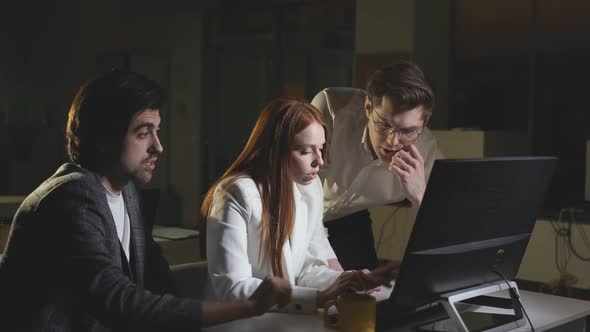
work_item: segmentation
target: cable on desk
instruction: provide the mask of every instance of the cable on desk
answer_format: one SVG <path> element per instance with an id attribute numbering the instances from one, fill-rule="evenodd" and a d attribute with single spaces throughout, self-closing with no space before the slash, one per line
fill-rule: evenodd
<path id="1" fill-rule="evenodd" d="M 520 300 L 520 296 L 510 284 L 506 277 L 499 271 L 497 270 L 493 269 L 491 270 L 501 276 L 509 288 L 509 291 L 511 295 L 515 298 L 522 309 L 525 316 L 531 328 L 531 331 L 534 332 L 535 330 L 531 320 L 530 319 L 525 309 L 525 308 Z"/>
<path id="2" fill-rule="evenodd" d="M 569 219 L 567 223 L 567 238 L 570 250 L 577 258 L 581 260 L 586 262 L 590 261 L 590 257 L 585 257 L 580 254 L 574 246 L 572 236 L 572 224 L 576 222 L 574 213 L 570 208 L 569 215 Z M 590 241 L 587 236 L 583 228 L 578 223 L 578 231 L 583 241 L 587 248 L 589 247 Z"/>

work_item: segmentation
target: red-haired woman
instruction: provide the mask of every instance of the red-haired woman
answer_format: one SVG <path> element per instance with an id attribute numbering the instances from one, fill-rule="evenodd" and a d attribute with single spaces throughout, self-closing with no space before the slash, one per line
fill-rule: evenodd
<path id="1" fill-rule="evenodd" d="M 326 125 L 319 111 L 307 102 L 290 98 L 279 98 L 269 103 L 262 111 L 243 151 L 219 180 L 208 191 L 201 212 L 207 224 L 207 254 L 210 288 L 213 298 L 220 299 L 248 299 L 267 274 L 278 276 L 290 281 L 293 290 L 291 303 L 285 307 L 286 311 L 312 313 L 327 301 L 347 291 L 369 289 L 390 281 L 393 276 L 389 270 L 378 274 L 368 274 L 361 272 L 340 272 L 329 268 L 327 261 L 336 257 L 327 239 L 322 222 L 323 206 L 322 187 L 317 175 L 328 148 Z"/>

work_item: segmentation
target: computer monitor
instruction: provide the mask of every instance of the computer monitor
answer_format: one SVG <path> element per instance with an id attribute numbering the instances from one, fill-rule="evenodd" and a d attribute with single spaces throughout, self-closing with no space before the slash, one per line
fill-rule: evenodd
<path id="1" fill-rule="evenodd" d="M 442 294 L 500 281 L 504 279 L 501 275 L 511 281 L 516 276 L 539 211 L 543 203 L 557 163 L 557 157 L 503 157 L 476 159 L 448 159 L 435 161 L 427 186 L 400 268 L 400 273 L 388 302 L 397 311 L 411 310 L 423 305 L 439 301 Z"/>

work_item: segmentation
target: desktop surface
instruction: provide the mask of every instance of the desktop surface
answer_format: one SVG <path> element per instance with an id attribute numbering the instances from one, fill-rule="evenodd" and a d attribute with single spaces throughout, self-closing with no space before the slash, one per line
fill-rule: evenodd
<path id="1" fill-rule="evenodd" d="M 521 291 L 521 300 L 529 315 L 537 332 L 550 330 L 555 331 L 571 331 L 574 326 L 582 332 L 586 325 L 586 317 L 590 315 L 590 301 L 585 301 L 526 291 Z M 324 324 L 322 312 L 311 315 L 303 315 L 279 313 L 268 313 L 258 317 L 244 319 L 207 328 L 203 331 L 214 332 L 297 332 L 301 331 L 312 332 L 332 332 L 336 330 Z M 408 322 L 404 324 L 392 327 L 386 331 L 397 332 L 416 331 L 416 326 L 441 316 L 433 315 L 421 321 Z M 528 325 L 513 330 L 518 332 L 531 330 Z"/>

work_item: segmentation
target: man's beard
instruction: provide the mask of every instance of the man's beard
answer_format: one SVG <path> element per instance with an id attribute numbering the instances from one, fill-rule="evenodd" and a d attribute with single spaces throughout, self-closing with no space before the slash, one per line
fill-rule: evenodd
<path id="1" fill-rule="evenodd" d="M 138 170 L 132 174 L 132 180 L 137 184 L 144 185 L 148 184 L 151 180 L 153 176 L 152 171 L 146 170 Z"/>

